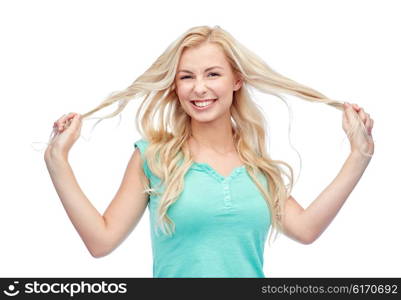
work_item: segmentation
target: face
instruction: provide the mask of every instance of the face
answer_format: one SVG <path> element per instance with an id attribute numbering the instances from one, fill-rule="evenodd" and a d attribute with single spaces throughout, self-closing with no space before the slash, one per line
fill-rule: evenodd
<path id="1" fill-rule="evenodd" d="M 222 50 L 217 45 L 209 43 L 210 44 L 203 44 L 195 48 L 188 48 L 183 51 L 180 59 L 175 80 L 176 92 L 182 107 L 193 120 L 201 122 L 209 122 L 217 119 L 230 117 L 230 108 L 233 98 L 233 92 L 237 90 L 241 87 L 242 83 L 238 76 L 235 76 Z M 209 102 L 200 103 L 193 100 L 209 100 L 213 98 L 213 102 Z M 195 106 L 197 103 L 200 107 Z"/>

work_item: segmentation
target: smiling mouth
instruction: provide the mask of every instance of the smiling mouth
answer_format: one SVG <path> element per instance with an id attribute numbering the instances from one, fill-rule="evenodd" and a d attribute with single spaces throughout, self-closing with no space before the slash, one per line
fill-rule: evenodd
<path id="1" fill-rule="evenodd" d="M 214 103 L 217 99 L 217 98 L 213 99 L 197 100 L 189 101 L 193 104 L 192 105 L 198 108 L 208 107 L 209 106 Z"/>

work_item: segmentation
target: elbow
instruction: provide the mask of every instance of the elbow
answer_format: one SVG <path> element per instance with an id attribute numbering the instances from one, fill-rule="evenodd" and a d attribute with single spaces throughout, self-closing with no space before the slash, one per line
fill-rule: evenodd
<path id="1" fill-rule="evenodd" d="M 315 242 L 317 239 L 319 235 L 312 233 L 305 233 L 300 240 L 301 243 L 305 245 L 309 245 Z"/>
<path id="2" fill-rule="evenodd" d="M 95 253 L 90 253 L 93 258 L 100 258 L 105 256 L 106 255 Z"/>
<path id="3" fill-rule="evenodd" d="M 108 255 L 111 252 L 103 249 L 88 249 L 89 252 L 93 258 L 101 258 Z"/>
<path id="4" fill-rule="evenodd" d="M 94 258 L 100 258 L 104 256 L 105 256 L 105 254 L 101 252 L 93 251 L 89 250 L 90 255 Z"/>
<path id="5" fill-rule="evenodd" d="M 111 241 L 106 239 L 106 240 L 101 243 L 94 244 L 89 247 L 88 245 L 87 248 L 90 253 L 92 257 L 97 258 L 101 258 L 108 255 L 116 249 L 118 245 L 115 244 L 114 241 Z"/>
<path id="6" fill-rule="evenodd" d="M 305 245 L 309 245 L 313 243 L 316 239 L 312 237 L 306 237 L 302 239 L 301 238 L 300 242 Z"/>
<path id="7" fill-rule="evenodd" d="M 109 253 L 101 252 L 90 252 L 91 256 L 94 258 L 101 258 L 107 255 Z"/>

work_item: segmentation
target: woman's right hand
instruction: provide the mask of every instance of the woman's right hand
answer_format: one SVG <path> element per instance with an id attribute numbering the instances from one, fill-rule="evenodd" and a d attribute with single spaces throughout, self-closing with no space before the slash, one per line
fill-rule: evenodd
<path id="1" fill-rule="evenodd" d="M 77 113 L 69 113 L 68 115 L 64 115 L 55 122 L 53 127 L 54 133 L 45 152 L 45 159 L 55 156 L 61 157 L 67 160 L 69 151 L 80 135 L 82 124 L 82 116 Z"/>

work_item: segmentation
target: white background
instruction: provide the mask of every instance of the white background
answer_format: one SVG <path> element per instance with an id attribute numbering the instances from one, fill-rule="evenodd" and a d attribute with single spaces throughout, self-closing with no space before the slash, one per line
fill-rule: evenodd
<path id="1" fill-rule="evenodd" d="M 399 42 L 401 24 L 399 1 L 152 1 L 5 1 L 0 4 L 1 51 L 0 62 L 1 131 L 0 270 L 0 276 L 21 277 L 152 277 L 152 259 L 148 210 L 135 229 L 121 245 L 106 257 L 96 259 L 91 256 L 67 216 L 52 184 L 43 159 L 44 145 L 32 142 L 47 142 L 54 121 L 67 112 L 86 113 L 97 105 L 113 91 L 124 89 L 146 70 L 171 42 L 190 27 L 201 25 L 219 25 L 263 59 L 275 70 L 334 99 L 359 104 L 374 120 L 375 154 L 363 176 L 335 219 L 315 243 L 304 246 L 282 235 L 271 247 L 265 243 L 265 277 L 372 277 L 401 276 L 401 247 L 399 230 L 401 226 L 399 132 L 401 48 Z M 288 140 L 289 111 L 281 99 L 258 93 L 256 100 L 264 110 L 269 123 L 270 149 L 273 158 L 288 161 L 299 175 L 299 159 L 290 142 L 302 157 L 302 171 L 292 194 L 304 207 L 308 206 L 336 176 L 349 153 L 350 147 L 341 126 L 342 112 L 326 105 L 314 104 L 292 96 L 286 97 L 293 113 L 291 136 Z M 140 101 L 132 101 L 123 112 L 121 124 L 118 117 L 101 122 L 92 133 L 90 141 L 80 138 L 70 152 L 70 162 L 81 188 L 97 209 L 103 213 L 119 188 L 127 163 L 134 149 L 133 142 L 141 138 L 135 128 L 134 116 Z M 87 138 L 95 120 L 84 122 L 81 134 Z M 94 115 L 103 116 L 117 107 L 112 107 Z"/>

